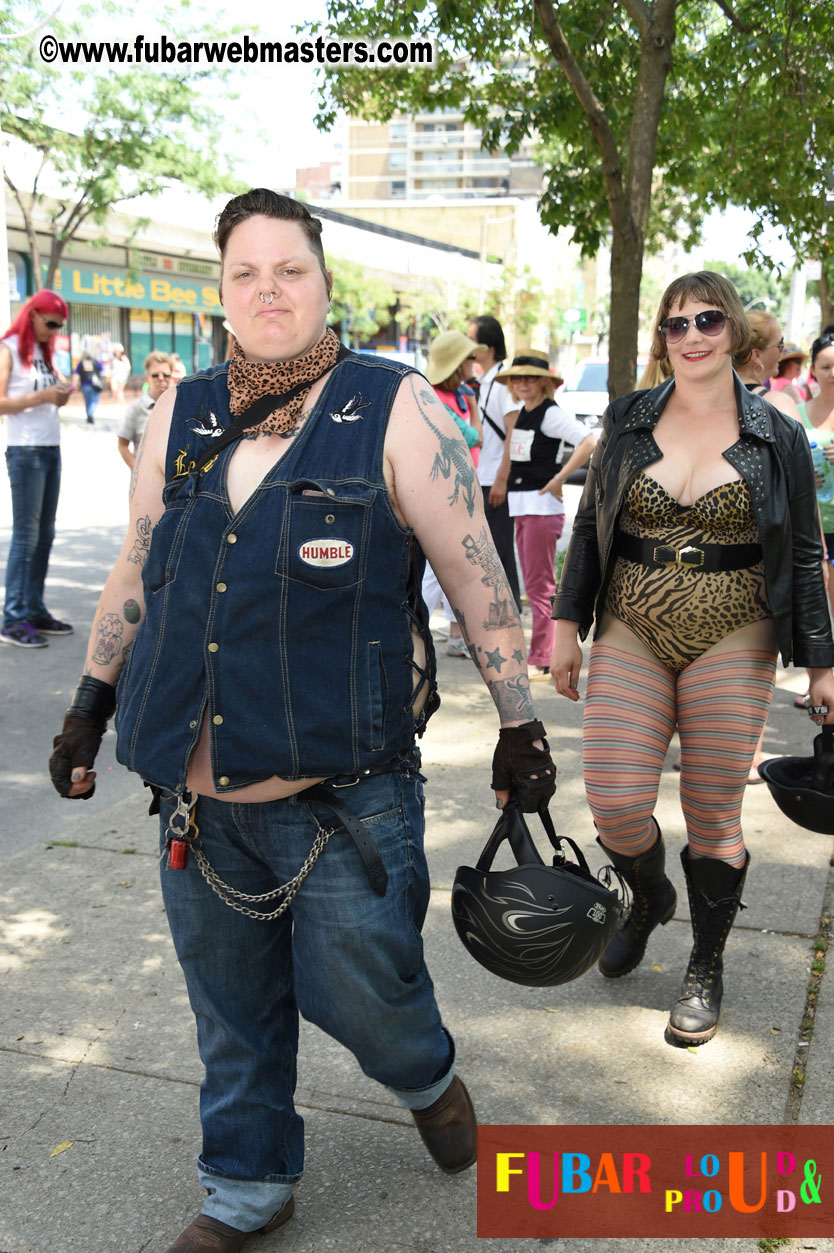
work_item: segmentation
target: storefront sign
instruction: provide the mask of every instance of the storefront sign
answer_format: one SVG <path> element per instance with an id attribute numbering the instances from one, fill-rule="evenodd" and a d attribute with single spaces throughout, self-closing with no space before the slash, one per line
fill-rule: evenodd
<path id="1" fill-rule="evenodd" d="M 109 306 L 146 308 L 197 313 L 219 314 L 222 309 L 216 283 L 195 281 L 178 276 L 174 279 L 142 274 L 131 278 L 126 271 L 111 267 L 90 267 L 66 263 L 61 266 L 54 285 L 68 303 L 76 303 Z"/>

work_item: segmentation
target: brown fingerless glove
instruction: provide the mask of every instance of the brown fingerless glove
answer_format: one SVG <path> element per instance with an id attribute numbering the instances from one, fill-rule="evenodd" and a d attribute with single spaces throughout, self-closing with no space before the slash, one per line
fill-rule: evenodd
<path id="1" fill-rule="evenodd" d="M 93 765 L 110 717 L 116 708 L 115 687 L 103 681 L 86 675 L 79 680 L 72 703 L 65 716 L 62 731 L 53 741 L 53 753 L 49 760 L 49 771 L 54 788 L 63 798 L 88 800 L 95 793 L 95 783 L 86 793 L 69 798 L 73 769 L 79 767 L 90 769 Z"/>

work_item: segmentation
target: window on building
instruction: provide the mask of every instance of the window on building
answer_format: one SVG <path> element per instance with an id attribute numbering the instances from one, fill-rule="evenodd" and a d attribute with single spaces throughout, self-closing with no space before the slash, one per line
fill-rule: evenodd
<path id="1" fill-rule="evenodd" d="M 390 139 L 394 142 L 400 142 L 407 140 L 408 128 L 407 122 L 398 122 L 390 124 Z"/>
<path id="2" fill-rule="evenodd" d="M 407 155 L 405 151 L 392 151 L 389 155 L 389 165 L 391 169 L 406 169 Z"/>
<path id="3" fill-rule="evenodd" d="M 406 193 L 406 184 L 405 180 L 398 180 L 390 182 L 390 195 L 392 198 L 397 197 L 405 197 Z"/>

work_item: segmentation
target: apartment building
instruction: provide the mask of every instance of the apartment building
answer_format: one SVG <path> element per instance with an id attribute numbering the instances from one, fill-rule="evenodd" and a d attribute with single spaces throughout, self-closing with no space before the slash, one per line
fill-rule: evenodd
<path id="1" fill-rule="evenodd" d="M 347 151 L 345 155 L 343 190 L 348 200 L 435 199 L 489 198 L 506 196 L 535 197 L 541 192 L 541 174 L 532 161 L 532 144 L 528 141 L 512 157 L 503 151 L 491 153 L 482 148 L 481 127 L 465 121 L 462 111 L 448 110 L 396 117 L 386 124 L 350 119 L 347 125 Z"/>

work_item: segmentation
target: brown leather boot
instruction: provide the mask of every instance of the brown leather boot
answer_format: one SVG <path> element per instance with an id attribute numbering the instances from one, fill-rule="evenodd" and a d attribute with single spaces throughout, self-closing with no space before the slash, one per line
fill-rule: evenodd
<path id="1" fill-rule="evenodd" d="M 447 1089 L 439 1099 L 426 1109 L 411 1111 L 421 1138 L 438 1166 L 447 1173 L 458 1173 L 473 1165 L 477 1156 L 477 1122 L 473 1106 L 465 1085 L 456 1075 Z"/>
<path id="2" fill-rule="evenodd" d="M 166 1253 L 238 1253 L 250 1236 L 260 1233 L 268 1233 L 284 1225 L 294 1214 L 294 1198 L 290 1197 L 265 1226 L 254 1232 L 241 1231 L 213 1218 L 201 1214 L 188 1226 L 168 1249 Z"/>

